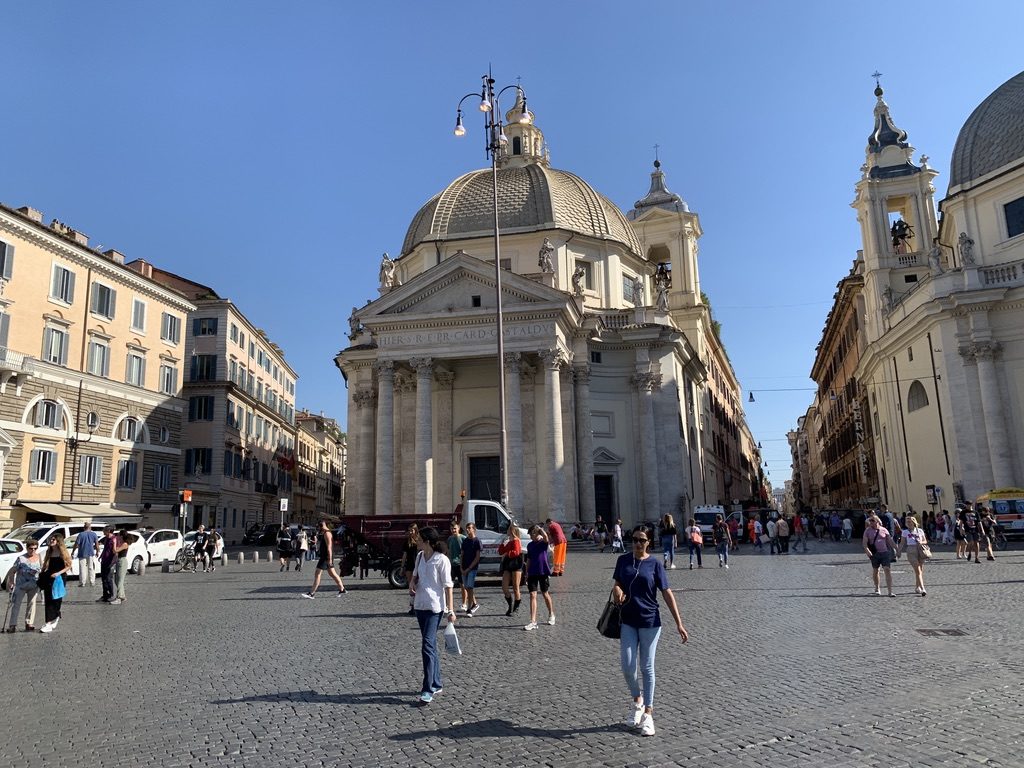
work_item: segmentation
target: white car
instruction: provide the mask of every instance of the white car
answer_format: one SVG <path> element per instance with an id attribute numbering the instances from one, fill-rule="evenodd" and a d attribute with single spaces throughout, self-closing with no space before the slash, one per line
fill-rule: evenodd
<path id="1" fill-rule="evenodd" d="M 183 535 L 177 529 L 158 529 L 151 531 L 142 532 L 148 551 L 148 558 L 147 565 L 161 564 L 163 560 L 173 561 L 184 545 Z"/>
<path id="2" fill-rule="evenodd" d="M 127 530 L 126 535 L 129 542 L 129 549 L 127 555 L 130 573 L 139 573 L 140 565 L 149 562 L 149 556 L 145 540 L 139 532 Z M 70 576 L 79 577 L 80 559 L 76 556 L 72 561 Z M 78 534 L 76 533 L 65 541 L 68 551 L 72 551 Z M 93 557 L 94 571 L 98 579 L 100 572 L 99 557 Z M 102 530 L 98 535 L 102 539 Z"/>
<path id="3" fill-rule="evenodd" d="M 15 539 L 0 539 L 0 579 L 2 579 L 2 588 L 6 589 L 9 577 L 12 575 L 16 559 L 26 551 L 25 545 L 22 541 Z"/>
<path id="4" fill-rule="evenodd" d="M 194 545 L 196 535 L 196 531 L 190 531 L 184 535 L 183 542 L 183 546 L 190 546 Z M 224 541 L 222 535 L 218 540 L 216 549 L 213 558 L 221 558 L 224 553 Z"/>

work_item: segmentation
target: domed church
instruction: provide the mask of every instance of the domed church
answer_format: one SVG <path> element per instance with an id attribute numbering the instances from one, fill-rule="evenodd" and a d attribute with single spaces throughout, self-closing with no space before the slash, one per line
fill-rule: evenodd
<path id="1" fill-rule="evenodd" d="M 935 213 L 933 180 L 938 174 L 923 155 L 915 164 L 906 132 L 896 126 L 878 87 L 875 120 L 853 206 L 857 210 L 865 248 L 853 269 L 864 277 L 863 304 L 865 347 L 858 366 L 859 393 L 870 416 L 867 433 L 876 464 L 879 496 L 896 509 L 952 508 L 955 502 L 972 500 L 989 490 L 1024 486 L 1024 153 L 1024 72 L 1003 83 L 975 109 L 961 129 L 952 154 L 948 192 Z"/>
<path id="2" fill-rule="evenodd" d="M 710 313 L 701 298 L 697 261 L 700 222 L 683 200 L 668 190 L 660 166 L 652 172 L 650 192 L 626 215 L 579 176 L 552 167 L 543 134 L 531 112 L 527 123 L 513 119 L 526 109 L 520 98 L 507 115 L 506 143 L 496 162 L 506 407 L 508 506 L 517 519 L 637 521 L 687 513 L 695 505 L 760 492 L 759 461 L 739 406 L 738 385 L 711 327 Z M 349 386 L 347 514 L 449 513 L 461 496 L 497 500 L 500 492 L 498 393 L 493 179 L 489 168 L 461 175 L 424 204 L 412 218 L 399 255 L 381 258 L 379 298 L 352 312 L 348 344 L 334 359 Z M 712 393 L 707 385 L 713 369 L 723 391 Z M 711 407 L 716 417 L 715 448 L 711 450 Z"/>

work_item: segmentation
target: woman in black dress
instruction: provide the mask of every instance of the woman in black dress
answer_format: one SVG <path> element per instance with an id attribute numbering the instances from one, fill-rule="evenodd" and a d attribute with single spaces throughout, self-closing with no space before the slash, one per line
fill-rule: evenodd
<path id="1" fill-rule="evenodd" d="M 54 599 L 53 592 L 54 583 L 60 578 L 62 589 L 64 576 L 71 571 L 71 558 L 65 544 L 63 536 L 53 535 L 48 541 L 48 547 L 44 560 L 43 567 L 37 582 L 39 590 L 43 593 L 45 609 L 45 625 L 39 629 L 45 634 L 55 630 L 60 619 L 63 596 Z"/>

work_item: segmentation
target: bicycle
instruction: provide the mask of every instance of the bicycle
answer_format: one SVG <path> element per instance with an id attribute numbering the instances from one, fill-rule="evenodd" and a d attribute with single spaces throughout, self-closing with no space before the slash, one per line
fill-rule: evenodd
<path id="1" fill-rule="evenodd" d="M 172 571 L 179 572 L 189 570 L 196 573 L 197 567 L 197 559 L 193 545 L 187 545 L 179 550 L 172 565 Z"/>
<path id="2" fill-rule="evenodd" d="M 999 551 L 1004 551 L 1008 545 L 1008 540 L 1003 530 L 1002 526 L 997 525 L 989 537 L 992 543 L 993 548 Z"/>

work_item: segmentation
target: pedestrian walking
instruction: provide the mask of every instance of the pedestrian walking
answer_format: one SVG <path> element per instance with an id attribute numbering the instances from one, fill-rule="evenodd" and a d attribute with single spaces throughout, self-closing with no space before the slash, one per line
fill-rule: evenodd
<path id="1" fill-rule="evenodd" d="M 7 632 L 12 633 L 16 631 L 18 616 L 22 603 L 25 603 L 25 631 L 34 631 L 36 605 L 38 590 L 38 580 L 44 563 L 39 553 L 39 543 L 34 539 L 29 539 L 26 544 L 26 551 L 15 560 L 14 569 L 7 583 L 11 604 Z"/>
<path id="2" fill-rule="evenodd" d="M 980 511 L 980 525 L 981 535 L 985 545 L 987 554 L 987 560 L 994 561 L 993 543 L 995 539 L 997 525 L 989 509 L 983 507 Z"/>
<path id="3" fill-rule="evenodd" d="M 77 557 L 79 568 L 79 589 L 88 586 L 93 586 L 95 582 L 95 560 L 97 553 L 98 536 L 91 528 L 91 523 L 87 521 L 84 524 L 84 530 L 77 535 L 71 553 L 73 559 Z"/>
<path id="4" fill-rule="evenodd" d="M 968 506 L 964 511 L 963 518 L 964 534 L 966 542 L 966 554 L 969 562 L 972 552 L 974 556 L 974 562 L 980 563 L 979 555 L 980 551 L 980 541 L 983 535 L 981 527 L 980 518 L 976 512 L 972 507 Z"/>
<path id="5" fill-rule="evenodd" d="M 116 594 L 114 599 L 109 602 L 118 606 L 127 600 L 125 589 L 125 585 L 129 562 L 128 557 L 128 551 L 130 547 L 130 542 L 127 531 L 123 529 L 115 534 L 114 549 L 116 558 L 115 565 L 116 574 L 115 579 Z"/>
<path id="6" fill-rule="evenodd" d="M 287 525 L 282 523 L 277 533 L 276 541 L 276 545 L 280 567 L 279 572 L 283 572 L 291 569 L 292 547 L 292 537 Z"/>
<path id="7" fill-rule="evenodd" d="M 295 564 L 295 570 L 299 572 L 306 557 L 309 550 L 309 541 L 308 534 L 302 526 L 299 526 L 293 541 Z"/>
<path id="8" fill-rule="evenodd" d="M 941 517 L 943 530 L 942 533 L 942 544 L 951 546 L 955 544 L 954 533 L 955 524 L 954 526 L 953 518 L 948 511 L 944 509 Z"/>
<path id="9" fill-rule="evenodd" d="M 301 596 L 308 599 L 314 599 L 320 584 L 322 571 L 326 571 L 337 586 L 339 596 L 345 593 L 346 589 L 333 564 L 333 537 L 325 520 L 321 520 L 319 524 L 318 538 L 320 543 L 314 579 L 310 590 Z"/>
<path id="10" fill-rule="evenodd" d="M 703 568 L 702 562 L 703 534 L 700 528 L 696 523 L 695 518 L 690 518 L 688 525 L 684 530 L 684 535 L 688 544 L 689 560 L 689 569 L 693 569 L 695 556 L 698 568 Z"/>
<path id="11" fill-rule="evenodd" d="M 729 531 L 732 551 L 738 551 L 739 547 L 740 531 L 740 524 L 736 515 L 730 515 L 727 524 Z"/>
<path id="12" fill-rule="evenodd" d="M 476 524 L 468 523 L 466 527 L 466 538 L 462 541 L 461 564 L 462 602 L 463 609 L 469 616 L 473 616 L 479 608 L 475 595 L 475 581 L 482 551 L 482 545 L 476 534 Z"/>
<path id="13" fill-rule="evenodd" d="M 785 516 L 781 516 L 777 522 L 776 532 L 780 554 L 788 555 L 790 547 L 790 538 L 791 532 L 789 523 Z"/>
<path id="14" fill-rule="evenodd" d="M 873 594 L 880 595 L 880 583 L 879 570 L 883 568 L 889 597 L 894 597 L 891 571 L 890 567 L 895 555 L 895 544 L 893 538 L 877 516 L 871 515 L 867 521 L 867 527 L 862 538 L 864 550 L 872 565 L 872 576 L 875 590 Z"/>
<path id="15" fill-rule="evenodd" d="M 767 523 L 767 533 L 769 540 L 770 554 L 774 555 L 776 552 L 781 553 L 781 548 L 779 547 L 777 530 L 778 524 L 774 519 L 769 519 Z"/>
<path id="16" fill-rule="evenodd" d="M 754 542 L 759 550 L 763 550 L 763 543 L 762 539 L 764 536 L 764 529 L 759 517 L 755 517 L 753 521 Z"/>
<path id="17" fill-rule="evenodd" d="M 461 559 L 462 543 L 465 537 L 461 532 L 461 526 L 457 520 L 453 520 L 449 528 L 449 536 L 447 542 L 447 555 L 451 564 L 451 569 L 454 585 L 460 585 L 461 581 Z M 462 610 L 467 609 L 464 605 Z"/>
<path id="18" fill-rule="evenodd" d="M 551 575 L 557 577 L 564 575 L 567 550 L 567 539 L 560 524 L 548 517 L 545 522 L 547 526 L 548 539 L 551 545 L 553 558 L 552 571 Z"/>
<path id="19" fill-rule="evenodd" d="M 955 551 L 955 555 L 956 559 L 960 559 L 965 558 L 969 560 L 969 556 L 967 552 L 967 544 L 964 521 L 965 511 L 961 509 L 956 511 L 956 518 L 953 527 L 954 531 Z"/>
<path id="20" fill-rule="evenodd" d="M 835 542 L 841 542 L 842 520 L 837 511 L 833 511 L 829 518 L 829 526 L 832 540 Z"/>
<path id="21" fill-rule="evenodd" d="M 539 526 L 535 525 L 531 528 L 529 533 L 531 540 L 527 547 L 527 583 L 530 600 L 530 622 L 523 627 L 528 631 L 538 629 L 537 616 L 537 592 L 540 591 L 548 612 L 547 624 L 553 626 L 556 622 L 552 599 L 549 593 L 550 581 L 549 577 L 554 572 L 548 558 L 549 548 L 549 541 L 547 533 Z"/>
<path id="22" fill-rule="evenodd" d="M 799 513 L 793 517 L 793 529 L 792 534 L 794 543 L 793 546 L 795 552 L 802 542 L 806 553 L 806 541 L 807 519 L 805 513 Z"/>
<path id="23" fill-rule="evenodd" d="M 308 541 L 308 547 L 304 557 L 308 561 L 313 560 L 318 548 L 318 537 L 315 530 L 309 534 Z"/>
<path id="24" fill-rule="evenodd" d="M 632 698 L 627 724 L 646 736 L 653 736 L 655 732 L 653 713 L 655 686 L 655 657 L 661 630 L 661 620 L 657 597 L 659 591 L 676 625 L 676 629 L 683 643 L 688 641 L 688 633 L 684 626 L 674 597 L 670 589 L 666 570 L 661 562 L 649 554 L 650 539 L 642 527 L 633 529 L 632 553 L 623 554 L 617 560 L 613 576 L 613 599 L 621 606 L 620 665 Z"/>
<path id="25" fill-rule="evenodd" d="M 612 552 L 624 553 L 623 532 L 622 519 L 616 519 L 612 534 Z"/>
<path id="26" fill-rule="evenodd" d="M 115 574 L 117 557 L 115 551 L 116 539 L 113 526 L 109 525 L 104 528 L 104 536 L 99 540 L 100 552 L 100 566 L 101 578 L 103 593 L 97 602 L 109 602 L 115 598 Z"/>
<path id="27" fill-rule="evenodd" d="M 518 610 L 521 604 L 521 594 L 520 589 L 524 562 L 518 527 L 513 523 L 510 527 L 507 535 L 498 547 L 498 554 L 502 557 L 500 567 L 502 578 L 502 591 L 508 606 L 505 616 L 510 616 Z"/>
<path id="28" fill-rule="evenodd" d="M 63 599 L 65 593 L 64 576 L 70 572 L 72 562 L 70 554 L 65 545 L 64 536 L 52 535 L 48 541 L 47 550 L 37 582 L 39 590 L 43 593 L 45 623 L 39 632 L 50 633 L 56 629 L 60 619 Z"/>
<path id="29" fill-rule="evenodd" d="M 712 535 L 719 561 L 719 566 L 728 569 L 728 559 L 729 551 L 732 545 L 731 532 L 725 523 L 721 514 L 715 516 L 716 517 L 713 527 Z"/>
<path id="30" fill-rule="evenodd" d="M 437 635 L 442 616 L 446 614 L 450 624 L 454 624 L 456 620 L 450 562 L 444 551 L 444 546 L 436 529 L 428 526 L 418 531 L 418 553 L 414 563 L 413 575 L 409 585 L 409 592 L 414 601 L 415 612 L 421 635 L 421 650 L 423 669 L 423 678 L 419 700 L 423 704 L 429 704 L 443 689 Z"/>
<path id="31" fill-rule="evenodd" d="M 662 519 L 659 525 L 659 532 L 663 555 L 663 565 L 668 569 L 675 569 L 674 560 L 675 549 L 677 538 L 677 531 L 672 514 L 665 514 Z"/>
<path id="32" fill-rule="evenodd" d="M 927 595 L 924 584 L 923 571 L 925 560 L 921 552 L 921 546 L 928 543 L 927 534 L 925 530 L 919 526 L 914 516 L 907 516 L 906 525 L 902 531 L 901 548 L 915 576 L 915 591 L 923 597 Z"/>
<path id="33" fill-rule="evenodd" d="M 403 559 L 403 569 L 405 576 L 407 585 L 411 584 L 417 556 L 420 550 L 419 545 L 419 530 L 417 524 L 413 523 L 408 526 Z M 408 614 L 415 615 L 414 601 L 410 595 Z"/>
<path id="34" fill-rule="evenodd" d="M 595 544 L 600 547 L 600 552 L 604 553 L 605 549 L 609 543 L 608 530 L 603 518 L 598 518 L 594 529 L 595 537 Z"/>
<path id="35" fill-rule="evenodd" d="M 221 545 L 222 541 L 220 534 L 215 528 L 211 528 L 207 535 L 205 545 L 204 563 L 205 563 L 204 571 L 214 572 L 216 568 L 215 562 L 219 546 Z"/>

